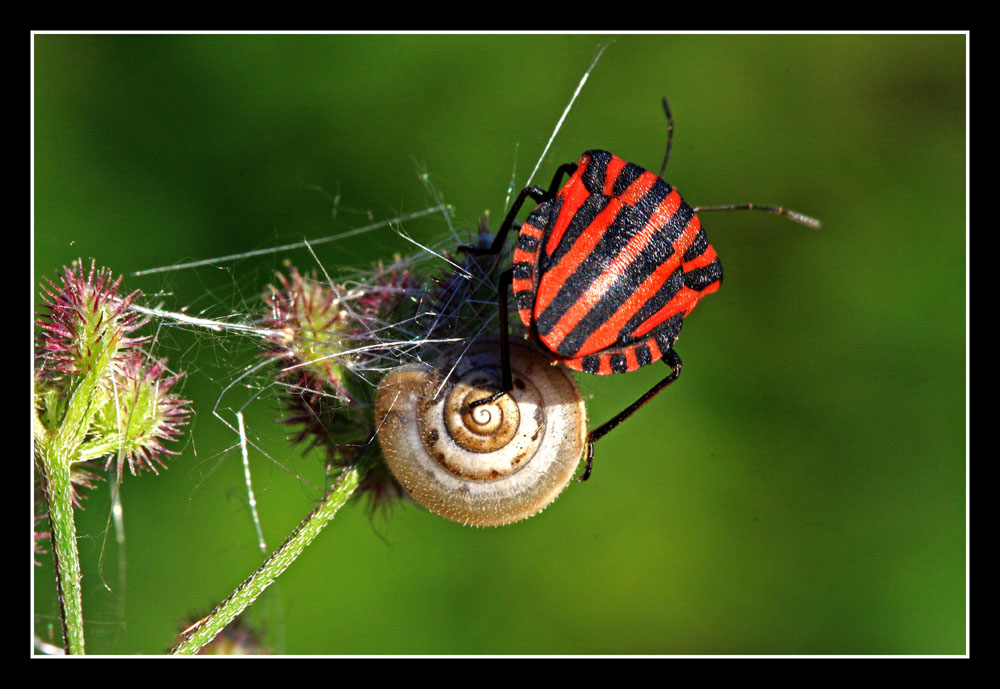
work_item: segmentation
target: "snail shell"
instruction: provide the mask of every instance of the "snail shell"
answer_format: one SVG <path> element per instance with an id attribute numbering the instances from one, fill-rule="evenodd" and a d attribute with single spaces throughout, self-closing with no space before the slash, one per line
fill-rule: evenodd
<path id="1" fill-rule="evenodd" d="M 383 456 L 394 475 L 414 499 L 439 516 L 467 525 L 498 526 L 531 517 L 552 502 L 571 480 L 583 452 L 586 435 L 585 406 L 576 383 L 564 368 L 552 366 L 546 357 L 527 345 L 510 342 L 513 391 L 490 403 L 470 407 L 471 402 L 488 397 L 501 388 L 501 370 L 498 341 L 485 340 L 444 355 L 433 365 L 409 365 L 393 369 L 381 382 L 376 399 L 376 420 Z"/>

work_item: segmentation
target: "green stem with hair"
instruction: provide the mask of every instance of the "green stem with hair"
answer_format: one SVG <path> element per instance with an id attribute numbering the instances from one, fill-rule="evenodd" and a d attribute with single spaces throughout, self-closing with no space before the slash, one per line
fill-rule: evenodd
<path id="1" fill-rule="evenodd" d="M 42 470 L 43 484 L 48 506 L 48 515 L 51 526 L 57 591 L 60 607 L 62 628 L 67 654 L 79 655 L 85 653 L 82 606 L 81 570 L 73 509 L 72 464 L 80 459 L 80 449 L 94 415 L 94 406 L 91 402 L 103 371 L 95 366 L 88 375 L 84 376 L 68 402 L 62 422 L 56 430 L 47 432 L 38 418 L 36 408 L 34 422 L 36 455 Z"/>
<path id="2" fill-rule="evenodd" d="M 313 510 L 259 568 L 235 589 L 233 593 L 215 608 L 212 613 L 184 633 L 182 641 L 170 652 L 176 655 L 187 655 L 194 654 L 211 641 L 231 622 L 259 597 L 295 560 L 326 526 L 356 490 L 378 454 L 377 444 L 373 441 L 360 452 L 356 461 L 343 469 L 336 481 Z"/>

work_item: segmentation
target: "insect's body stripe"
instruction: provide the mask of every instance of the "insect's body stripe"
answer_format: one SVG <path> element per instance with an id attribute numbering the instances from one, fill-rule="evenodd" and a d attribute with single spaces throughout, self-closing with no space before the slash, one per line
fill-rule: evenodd
<path id="1" fill-rule="evenodd" d="M 685 286 L 699 293 L 699 297 L 715 292 L 719 287 L 721 283 L 721 265 L 716 257 L 713 262 L 706 266 L 686 272 L 684 276 Z"/>
<path id="2" fill-rule="evenodd" d="M 630 312 L 621 315 L 628 315 L 628 320 L 618 327 L 618 337 L 624 344 L 631 339 L 644 337 L 652 327 L 643 328 L 643 326 L 672 301 L 684 286 L 683 270 L 675 264 L 671 263 L 663 266 L 649 278 L 649 282 L 659 286 L 657 290 Z M 609 323 L 609 327 L 613 327 L 619 324 L 621 318 L 616 318 L 613 323 Z M 668 276 L 663 278 L 663 272 Z"/>
<path id="3" fill-rule="evenodd" d="M 671 240 L 680 234 L 677 228 L 685 225 L 692 212 L 689 206 L 681 201 L 675 190 L 667 199 L 681 206 L 667 224 L 658 230 L 651 230 L 653 238 L 647 251 L 637 256 L 632 265 L 631 279 L 620 287 L 619 301 L 615 311 L 607 316 L 588 340 L 581 345 L 580 351 L 584 354 L 608 347 L 629 344 L 645 334 L 648 330 L 639 330 L 639 326 L 671 300 L 683 286 L 682 271 Z"/>
<path id="4" fill-rule="evenodd" d="M 587 191 L 592 194 L 608 195 L 604 192 L 604 187 L 609 164 L 617 157 L 605 151 L 587 151 L 581 158 L 577 173 L 582 181 Z"/>
<path id="5" fill-rule="evenodd" d="M 628 365 L 627 358 L 625 353 L 618 352 L 609 355 L 609 367 L 613 373 L 624 373 L 629 370 Z"/>
<path id="6" fill-rule="evenodd" d="M 634 209 L 608 196 L 609 200 L 604 212 L 598 216 L 563 259 L 542 273 L 539 283 L 535 315 L 538 332 L 547 346 L 565 356 L 572 356 L 575 352 L 561 351 L 560 343 L 585 313 L 595 306 L 601 295 L 597 290 L 608 289 L 607 279 L 615 277 L 608 272 L 614 269 L 609 266 L 631 240 L 642 230 L 644 223 L 638 222 Z"/>
<path id="7" fill-rule="evenodd" d="M 606 375 L 633 371 L 642 366 L 650 364 L 662 358 L 663 353 L 671 349 L 679 334 L 683 319 L 683 314 L 677 314 L 659 325 L 653 334 L 638 344 L 612 349 L 599 353 L 559 361 L 571 369 L 600 375 Z"/>
<path id="8" fill-rule="evenodd" d="M 612 184 L 609 195 L 614 196 L 621 196 L 639 177 L 649 173 L 639 166 L 632 163 L 627 163 L 621 170 Z"/>
<path id="9" fill-rule="evenodd" d="M 543 251 L 547 260 L 558 261 L 557 249 L 565 244 L 564 251 L 568 251 L 580 233 L 604 207 L 604 200 L 600 197 L 589 194 L 574 175 L 556 198 L 540 205 L 527 217 L 530 223 L 537 213 L 545 216 L 545 220 L 538 216 L 537 220 L 544 223 L 546 236 Z M 577 215 L 581 218 L 576 221 Z"/>
<path id="10" fill-rule="evenodd" d="M 683 252 L 683 261 L 686 263 L 693 261 L 711 248 L 707 240 L 707 236 L 701 228 L 699 222 L 697 234 L 691 239 L 690 243 Z"/>
<path id="11" fill-rule="evenodd" d="M 641 345 L 634 348 L 638 368 L 652 363 L 651 353 L 649 347 L 646 345 Z"/>
<path id="12" fill-rule="evenodd" d="M 515 305 L 519 312 L 519 313 L 524 321 L 524 313 L 530 313 L 534 302 L 535 294 L 533 290 L 523 290 L 519 291 L 515 291 L 514 294 Z"/>
<path id="13" fill-rule="evenodd" d="M 545 236 L 545 230 L 548 225 L 548 216 L 542 214 L 537 221 L 542 224 L 542 228 L 527 222 L 518 230 L 518 241 L 515 247 L 513 258 L 513 288 L 515 305 L 518 310 L 521 320 L 526 323 L 533 311 L 536 293 L 536 283 L 535 278 L 539 271 L 538 262 L 539 251 Z"/>
<path id="14" fill-rule="evenodd" d="M 615 278 L 611 285 L 600 289 L 601 297 L 577 322 L 561 343 L 559 353 L 571 356 L 587 354 L 626 343 L 632 334 L 624 328 L 631 316 L 649 300 L 665 289 L 674 292 L 680 288 L 680 279 L 672 283 L 660 276 L 663 268 L 667 276 L 677 270 L 677 261 L 669 242 L 664 241 L 660 233 L 638 235 L 649 240 L 643 245 L 637 246 L 638 252 L 624 251 L 618 256 L 633 259 L 622 269 L 609 270 L 608 278 Z M 587 308 L 581 299 L 580 308 Z"/>
<path id="15" fill-rule="evenodd" d="M 548 259 L 541 257 L 544 269 L 537 272 L 534 284 L 536 302 L 532 322 L 545 345 L 562 358 L 576 358 L 633 344 L 656 325 L 676 313 L 662 308 L 668 302 L 689 312 L 697 299 L 672 300 L 684 285 L 696 290 L 714 281 L 714 272 L 689 284 L 677 272 L 682 263 L 677 250 L 684 250 L 689 257 L 699 259 L 710 247 L 705 241 L 691 249 L 704 234 L 692 209 L 670 185 L 644 169 L 598 150 L 583 155 L 576 173 L 564 189 L 579 195 L 578 177 L 591 194 L 585 202 L 572 204 L 581 209 L 595 205 L 594 198 L 606 199 L 603 211 L 597 214 L 580 212 L 566 223 L 568 230 L 556 245 L 551 236 L 544 243 L 554 251 Z M 623 366 L 618 359 L 601 363 L 599 368 L 616 372 Z M 626 355 L 626 371 L 642 365 L 632 350 L 630 358 Z M 551 225 L 553 209 L 546 209 Z M 554 225 L 560 225 L 562 218 L 556 217 Z"/>
<path id="16" fill-rule="evenodd" d="M 513 278 L 516 280 L 531 280 L 534 273 L 534 268 L 533 264 L 527 261 L 516 261 L 512 264 Z"/>
<path id="17" fill-rule="evenodd" d="M 543 257 L 544 268 L 541 272 L 538 287 L 538 299 L 535 309 L 539 333 L 547 333 L 558 323 L 559 319 L 588 287 L 589 282 L 599 275 L 601 261 L 600 252 L 617 252 L 620 246 L 634 231 L 627 222 L 616 222 L 623 205 L 611 197 L 591 196 L 581 209 L 598 205 L 603 209 L 591 218 L 579 212 L 570 224 L 563 241 L 554 253 Z"/>
<path id="18" fill-rule="evenodd" d="M 611 157 L 604 169 L 606 178 L 601 191 L 613 191 L 622 179 L 629 182 L 618 198 L 593 194 L 590 199 L 602 199 L 605 209 L 595 217 L 574 217 L 569 224 L 573 229 L 556 248 L 541 278 L 535 312 L 539 335 L 545 337 L 547 345 L 565 356 L 576 356 L 576 348 L 561 347 L 559 343 L 600 296 L 609 290 L 625 269 L 629 258 L 642 255 L 642 249 L 656 233 L 649 221 L 672 190 L 670 186 L 652 174 L 609 154 L 596 151 L 583 155 L 577 174 L 591 186 L 598 185 L 592 170 L 596 160 L 603 165 L 605 157 Z M 588 302 L 579 303 L 579 296 L 586 291 Z M 546 246 L 553 246 L 550 238 Z"/>
<path id="19" fill-rule="evenodd" d="M 545 247 L 540 258 L 540 280 L 543 275 L 547 280 L 549 290 L 539 292 L 540 301 L 535 309 L 539 312 L 546 310 L 564 282 L 578 265 L 585 259 L 588 249 L 593 251 L 601 237 L 601 233 L 587 232 L 589 228 L 605 225 L 613 219 L 620 204 L 615 204 L 613 198 L 591 194 L 578 208 L 576 214 L 570 218 L 564 211 L 550 224 L 554 229 L 545 242 Z M 559 229 L 561 241 L 554 245 L 553 238 Z M 564 204 L 564 210 L 576 204 Z M 530 215 L 528 221 L 533 220 Z"/>
<path id="20" fill-rule="evenodd" d="M 666 320 L 675 317 L 683 318 L 690 312 L 705 293 L 693 290 L 685 286 L 675 294 L 673 298 L 664 306 L 636 328 L 635 333 L 640 336 L 655 329 Z"/>
<path id="21" fill-rule="evenodd" d="M 677 339 L 684 319 L 703 296 L 717 290 L 722 280 L 722 267 L 694 212 L 673 187 L 654 174 L 605 151 L 586 151 L 571 177 L 555 197 L 536 206 L 520 229 L 512 263 L 514 300 L 521 320 L 560 361 L 572 369 L 601 374 L 624 373 L 658 361 Z"/>
<path id="22" fill-rule="evenodd" d="M 539 244 L 539 238 L 532 236 L 528 233 L 519 233 L 517 248 L 526 253 L 533 253 L 537 251 Z"/>

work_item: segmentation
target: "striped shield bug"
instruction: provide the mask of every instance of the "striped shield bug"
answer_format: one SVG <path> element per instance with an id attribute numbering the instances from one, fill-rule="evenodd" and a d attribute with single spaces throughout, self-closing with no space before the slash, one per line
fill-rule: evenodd
<path id="1" fill-rule="evenodd" d="M 520 227 L 511 269 L 501 272 L 498 281 L 502 390 L 472 404 L 476 406 L 495 400 L 512 390 L 509 356 L 507 290 L 513 287 L 515 305 L 529 335 L 551 355 L 553 361 L 575 370 L 601 375 L 629 372 L 661 360 L 672 370 L 668 375 L 615 417 L 588 433 L 586 467 L 579 480 L 587 480 L 593 468 L 593 445 L 679 377 L 683 363 L 674 348 L 684 320 L 703 297 L 716 291 L 722 284 L 722 267 L 696 213 L 714 210 L 758 210 L 783 215 L 793 221 L 819 228 L 817 220 L 782 207 L 751 204 L 691 207 L 662 176 L 672 148 L 673 118 L 666 98 L 662 99 L 668 125 L 667 148 L 659 176 L 601 149 L 585 152 L 577 162 L 559 166 L 547 191 L 535 185 L 520 191 L 489 247 L 458 247 L 473 255 L 499 255 L 522 205 L 530 197 L 538 204 Z M 564 175 L 570 175 L 565 185 L 558 187 Z"/>

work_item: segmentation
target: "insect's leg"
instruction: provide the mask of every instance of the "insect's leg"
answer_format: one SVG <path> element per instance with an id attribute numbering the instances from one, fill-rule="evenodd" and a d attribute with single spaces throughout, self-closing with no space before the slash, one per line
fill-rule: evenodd
<path id="1" fill-rule="evenodd" d="M 460 246 L 459 250 L 478 255 L 495 255 L 500 253 L 507 235 L 512 227 L 517 214 L 528 196 L 540 204 L 556 196 L 564 174 L 572 175 L 577 169 L 576 163 L 566 163 L 557 169 L 547 192 L 537 186 L 526 188 L 519 194 L 500 227 L 490 247 L 483 248 Z M 471 403 L 470 407 L 475 407 L 492 402 L 511 391 L 513 387 L 510 363 L 507 293 L 513 283 L 513 269 L 507 269 L 498 276 L 498 299 L 500 334 L 500 346 L 502 374 L 501 389 L 489 397 Z"/>
<path id="2" fill-rule="evenodd" d="M 475 247 L 464 245 L 459 246 L 457 250 L 476 255 L 495 255 L 500 253 L 507 235 L 512 227 L 520 209 L 529 196 L 539 203 L 546 200 L 547 194 L 544 189 L 534 186 L 523 189 L 514 202 L 489 247 Z"/>
<path id="3" fill-rule="evenodd" d="M 509 350 L 508 314 L 507 293 L 512 285 L 513 277 L 513 269 L 508 269 L 500 274 L 498 281 L 498 299 L 500 331 L 501 379 L 501 389 L 489 396 L 471 403 L 469 407 L 474 408 L 481 405 L 493 402 L 512 390 L 513 386 Z"/>
<path id="4" fill-rule="evenodd" d="M 635 402 L 607 422 L 590 432 L 587 437 L 587 450 L 585 471 L 577 480 L 586 481 L 589 477 L 593 468 L 593 457 L 594 453 L 593 444 L 619 425 L 678 378 L 682 369 L 682 361 L 675 351 L 671 348 L 662 360 L 672 369 L 671 373 L 658 383 Z"/>
<path id="5" fill-rule="evenodd" d="M 567 163 L 562 165 L 556 170 L 546 196 L 545 200 L 555 198 L 561 185 L 562 175 L 571 175 L 576 171 L 578 167 L 576 163 Z"/>
<path id="6" fill-rule="evenodd" d="M 542 203 L 555 197 L 558 192 L 564 174 L 573 174 L 578 167 L 574 162 L 561 165 L 556 171 L 547 192 L 538 186 L 529 187 L 522 190 L 512 205 L 498 231 L 490 247 L 474 247 L 463 245 L 458 247 L 459 250 L 475 255 L 495 255 L 500 253 L 507 235 L 512 228 L 517 215 L 529 195 L 537 203 Z"/>
<path id="7" fill-rule="evenodd" d="M 500 343 L 502 374 L 502 387 L 504 391 L 509 392 L 513 389 L 509 350 L 508 306 L 507 299 L 508 291 L 512 287 L 513 275 L 513 269 L 508 269 L 500 274 L 498 281 L 498 298 L 500 333 Z"/>

